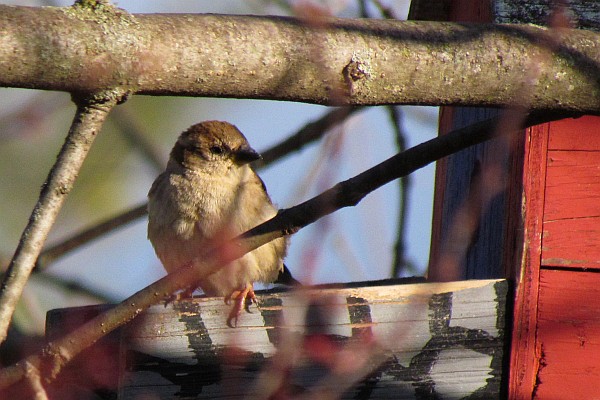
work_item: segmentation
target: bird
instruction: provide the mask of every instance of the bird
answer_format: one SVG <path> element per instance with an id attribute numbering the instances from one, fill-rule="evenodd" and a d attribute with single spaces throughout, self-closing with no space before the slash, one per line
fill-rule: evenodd
<path id="1" fill-rule="evenodd" d="M 274 217 L 278 213 L 268 194 L 264 183 L 249 164 L 261 157 L 250 145 L 247 139 L 237 127 L 225 121 L 204 121 L 191 126 L 179 136 L 172 150 L 165 170 L 154 181 L 148 194 L 148 237 L 165 269 L 169 273 L 192 263 L 194 259 L 206 253 L 207 248 L 219 241 L 232 238 Z M 208 296 L 224 297 L 226 304 L 232 300 L 234 304 L 227 320 L 227 326 L 236 327 L 243 307 L 248 311 L 252 302 L 258 304 L 253 286 L 254 282 L 298 284 L 283 262 L 288 246 L 288 239 L 283 236 L 255 249 L 207 276 L 202 276 L 198 281 L 199 288 Z M 186 295 L 198 288 L 194 287 Z"/>

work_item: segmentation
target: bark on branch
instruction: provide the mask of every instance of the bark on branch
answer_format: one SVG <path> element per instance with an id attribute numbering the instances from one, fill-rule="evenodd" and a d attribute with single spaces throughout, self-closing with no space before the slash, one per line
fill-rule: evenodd
<path id="1" fill-rule="evenodd" d="M 600 114 L 600 34 L 589 31 L 564 29 L 553 30 L 527 25 L 468 25 L 455 23 L 328 19 L 310 25 L 293 18 L 245 16 L 206 15 L 130 14 L 107 5 L 95 9 L 77 6 L 62 8 L 39 8 L 0 6 L 0 86 L 32 88 L 73 92 L 89 92 L 117 88 L 138 94 L 263 98 L 326 104 L 351 104 L 358 105 L 393 104 L 506 106 L 519 105 L 518 90 L 524 83 L 531 86 L 533 93 L 527 107 L 537 110 L 561 110 Z M 536 82 L 523 82 L 531 65 L 537 65 L 539 72 Z M 538 64 L 539 54 L 549 50 L 554 54 Z"/>

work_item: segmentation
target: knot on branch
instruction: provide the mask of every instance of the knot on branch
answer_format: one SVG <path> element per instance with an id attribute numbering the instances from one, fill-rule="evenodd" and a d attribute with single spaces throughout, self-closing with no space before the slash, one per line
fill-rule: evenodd
<path id="1" fill-rule="evenodd" d="M 343 68 L 342 72 L 347 88 L 348 95 L 353 95 L 354 91 L 354 82 L 364 79 L 369 78 L 372 74 L 372 69 L 368 60 L 363 58 L 354 53 L 349 63 Z"/>
<path id="2" fill-rule="evenodd" d="M 93 21 L 99 24 L 107 34 L 110 30 L 109 25 L 113 24 L 125 26 L 137 23 L 134 16 L 123 9 L 113 6 L 109 0 L 76 0 L 72 7 L 68 7 L 60 8 L 64 13 L 70 16 L 83 21 Z"/>
<path id="3" fill-rule="evenodd" d="M 71 96 L 72 101 L 79 107 L 86 107 L 105 110 L 106 111 L 110 110 L 115 105 L 124 103 L 127 99 L 130 93 L 129 90 L 118 88 L 109 89 L 96 92 L 82 93 L 72 93 Z"/>
<path id="4" fill-rule="evenodd" d="M 112 8 L 112 6 L 108 0 L 77 0 L 74 4 L 74 6 L 78 6 L 84 8 L 95 10 L 99 9 L 103 7 L 108 7 Z"/>
<path id="5" fill-rule="evenodd" d="M 47 345 L 42 351 L 42 358 L 39 360 L 35 360 L 35 363 L 40 365 L 36 365 L 36 368 L 41 371 L 43 370 L 43 375 L 47 381 L 53 380 L 61 370 L 63 366 L 67 364 L 73 357 L 65 348 L 65 347 L 53 342 Z"/>

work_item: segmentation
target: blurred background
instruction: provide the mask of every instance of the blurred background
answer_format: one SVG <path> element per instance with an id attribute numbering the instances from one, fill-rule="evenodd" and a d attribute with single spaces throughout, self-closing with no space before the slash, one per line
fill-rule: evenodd
<path id="1" fill-rule="evenodd" d="M 65 204 L 47 242 L 49 247 L 74 234 L 144 203 L 149 186 L 165 165 L 169 152 L 179 133 L 194 123 L 209 119 L 226 120 L 237 126 L 260 153 L 332 110 L 326 107 L 297 103 L 251 100 L 133 96 L 111 114 L 85 162 L 75 187 Z M 373 280 L 399 276 L 423 276 L 428 262 L 434 178 L 434 164 L 412 174 L 405 189 L 398 180 L 369 195 L 357 207 L 344 209 L 302 230 L 293 236 L 286 263 L 296 278 L 305 283 L 322 283 Z M 433 107 L 381 107 L 362 108 L 331 130 L 324 138 L 262 169 L 260 173 L 274 202 L 281 208 L 293 206 L 373 166 L 398 152 L 398 128 L 408 148 L 436 136 L 438 109 Z M 164 272 L 146 236 L 146 217 L 140 218 L 49 263 L 43 272 L 33 275 L 15 316 L 19 332 L 42 335 L 47 309 L 105 302 L 118 302 L 163 276 Z M 50 168 L 69 128 L 75 109 L 68 94 L 30 90 L 0 88 L 0 260 L 4 266 L 9 262 Z M 368 1 L 351 0 L 325 1 L 196 0 L 192 2 L 164 1 L 141 2 L 132 0 L 115 2 L 117 6 L 133 13 L 217 13 L 294 15 L 308 7 L 317 7 L 322 12 L 341 17 L 406 18 L 410 0 Z M 73 2 L 4 1 L 8 4 L 34 6 L 69 5 Z M 394 254 L 400 226 L 404 229 L 404 251 L 399 257 Z M 406 190 L 406 217 L 400 218 L 402 202 L 401 190 Z M 392 116 L 401 123 L 395 127 Z"/>

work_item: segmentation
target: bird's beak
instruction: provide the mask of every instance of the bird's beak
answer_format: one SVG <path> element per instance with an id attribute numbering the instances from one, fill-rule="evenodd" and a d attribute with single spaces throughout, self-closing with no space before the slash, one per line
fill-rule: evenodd
<path id="1" fill-rule="evenodd" d="M 234 152 L 234 158 L 235 162 L 241 165 L 249 163 L 257 160 L 261 158 L 260 154 L 250 147 L 243 147 Z"/>

